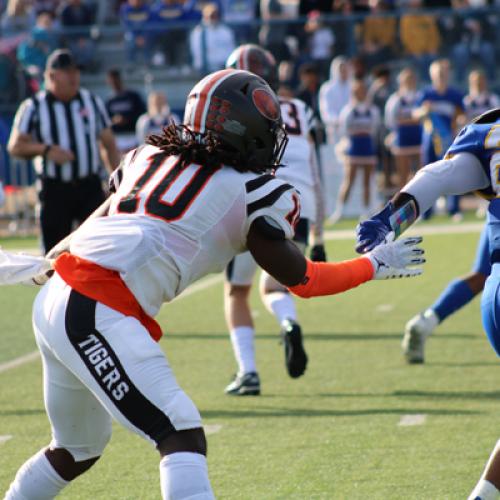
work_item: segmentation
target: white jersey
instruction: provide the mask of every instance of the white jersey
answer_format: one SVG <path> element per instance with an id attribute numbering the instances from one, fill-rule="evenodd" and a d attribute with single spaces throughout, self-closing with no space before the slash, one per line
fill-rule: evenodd
<path id="1" fill-rule="evenodd" d="M 301 216 L 312 221 L 316 220 L 316 199 L 319 186 L 319 174 L 315 160 L 315 151 L 310 137 L 313 129 L 317 127 L 317 121 L 311 108 L 301 100 L 295 98 L 291 99 L 280 97 L 280 104 L 282 119 L 288 134 L 289 141 L 282 160 L 284 166 L 278 169 L 276 175 L 281 179 L 285 180 L 297 188 L 301 196 Z"/>
<path id="2" fill-rule="evenodd" d="M 221 272 L 235 255 L 246 250 L 247 233 L 253 221 L 260 218 L 266 229 L 288 239 L 293 237 L 295 223 L 300 211 L 299 197 L 292 186 L 273 176 L 239 172 L 226 166 L 213 170 L 194 164 L 182 167 L 177 156 L 168 156 L 155 146 L 145 146 L 129 153 L 112 176 L 111 188 L 116 190 L 112 197 L 109 215 L 88 221 L 75 232 L 70 245 L 71 253 L 104 267 L 118 272 L 147 314 L 156 315 L 162 303 L 173 299 L 192 283 L 207 274 Z"/>

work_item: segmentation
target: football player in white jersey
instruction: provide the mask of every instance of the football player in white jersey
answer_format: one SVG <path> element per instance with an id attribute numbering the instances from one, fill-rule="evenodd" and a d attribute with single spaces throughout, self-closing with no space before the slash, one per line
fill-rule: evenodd
<path id="1" fill-rule="evenodd" d="M 34 303 L 33 320 L 35 335 L 43 362 L 45 403 L 52 430 L 52 441 L 20 467 L 4 498 L 9 500 L 53 498 L 71 481 L 91 467 L 100 457 L 111 435 L 111 417 L 155 446 L 160 454 L 160 485 L 163 499 L 214 499 L 207 471 L 205 438 L 199 412 L 188 396 L 181 389 L 157 340 L 163 332 L 153 318 L 163 302 L 171 300 L 204 274 L 222 271 L 234 255 L 248 249 L 262 268 L 302 297 L 339 293 L 369 280 L 416 275 L 420 271 L 406 267 L 423 260 L 414 240 L 384 245 L 370 255 L 339 263 L 317 263 L 308 261 L 291 241 L 299 214 L 299 195 L 293 187 L 267 172 L 278 167 L 287 141 L 276 96 L 262 79 L 246 71 L 224 70 L 208 75 L 195 86 L 188 97 L 183 125 L 172 124 L 159 136 L 151 136 L 146 144 L 129 153 L 111 179 L 111 197 L 93 216 L 49 253 L 54 273 L 41 290 Z"/>
<path id="2" fill-rule="evenodd" d="M 326 260 L 323 241 L 324 204 L 312 136 L 317 125 L 312 109 L 299 99 L 279 96 L 281 114 L 289 139 L 283 158 L 284 167 L 276 172 L 277 177 L 287 181 L 299 191 L 301 200 L 301 212 L 293 241 L 304 252 L 308 244 L 309 228 L 313 228 L 312 260 Z M 238 364 L 238 370 L 231 383 L 226 387 L 225 392 L 230 395 L 260 395 L 260 378 L 257 371 L 254 346 L 255 330 L 249 303 L 249 296 L 257 265 L 249 251 L 236 256 L 227 267 L 224 300 L 226 318 L 235 357 Z M 292 378 L 300 377 L 305 371 L 308 359 L 303 346 L 301 327 L 297 321 L 295 303 L 287 289 L 264 271 L 260 280 L 260 292 L 263 303 L 279 322 L 285 353 L 285 362 L 288 373 Z M 228 58 L 226 67 L 250 71 L 264 78 L 275 91 L 278 85 L 277 64 L 270 52 L 255 44 L 244 44 L 235 49 Z"/>

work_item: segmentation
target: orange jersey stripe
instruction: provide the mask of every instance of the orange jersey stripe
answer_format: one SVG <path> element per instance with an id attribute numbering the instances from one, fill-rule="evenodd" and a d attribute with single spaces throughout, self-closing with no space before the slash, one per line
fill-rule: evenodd
<path id="1" fill-rule="evenodd" d="M 146 328 L 155 341 L 159 341 L 162 335 L 162 330 L 158 323 L 144 311 L 132 293 L 121 278 L 118 272 L 107 269 L 87 260 L 68 253 L 63 253 L 55 260 L 54 269 L 69 286 L 80 294 L 97 301 L 125 315 L 134 317 Z"/>

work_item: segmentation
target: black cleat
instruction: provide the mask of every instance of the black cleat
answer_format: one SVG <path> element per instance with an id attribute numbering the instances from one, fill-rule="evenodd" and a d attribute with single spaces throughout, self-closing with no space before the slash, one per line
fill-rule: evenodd
<path id="1" fill-rule="evenodd" d="M 260 394 L 260 380 L 258 374 L 255 372 L 251 372 L 243 375 L 235 375 L 234 379 L 225 389 L 225 393 L 229 395 L 243 396 L 250 395 L 256 396 Z"/>
<path id="2" fill-rule="evenodd" d="M 284 344 L 285 354 L 285 362 L 288 373 L 290 377 L 297 378 L 304 374 L 307 364 L 308 359 L 302 343 L 302 332 L 299 324 L 292 320 L 286 320 L 282 323 L 281 336 Z"/>

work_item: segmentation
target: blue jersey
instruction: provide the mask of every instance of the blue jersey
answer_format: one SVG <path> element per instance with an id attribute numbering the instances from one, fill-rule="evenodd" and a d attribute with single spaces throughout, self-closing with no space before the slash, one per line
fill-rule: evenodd
<path id="1" fill-rule="evenodd" d="M 422 93 L 418 103 L 420 105 L 426 102 L 430 107 L 430 114 L 424 119 L 423 138 L 423 154 L 425 163 L 430 163 L 442 158 L 445 151 L 452 143 L 454 132 L 454 122 L 457 114 L 463 112 L 463 97 L 460 91 L 450 87 L 443 93 L 439 93 L 432 87 L 427 87 Z"/>
<path id="2" fill-rule="evenodd" d="M 488 198 L 497 197 L 500 193 L 500 109 L 498 109 L 487 113 L 463 128 L 455 139 L 453 143 L 446 153 L 446 157 L 463 152 L 471 153 L 478 159 L 486 175 L 490 180 L 490 187 L 480 192 Z"/>
<path id="3" fill-rule="evenodd" d="M 480 191 L 490 199 L 488 223 L 489 237 L 489 249 L 492 262 L 500 262 L 500 136 L 500 109 L 498 108 L 482 115 L 461 130 L 446 154 L 447 157 L 464 152 L 474 155 L 479 161 L 482 168 L 490 182 L 490 187 Z"/>

